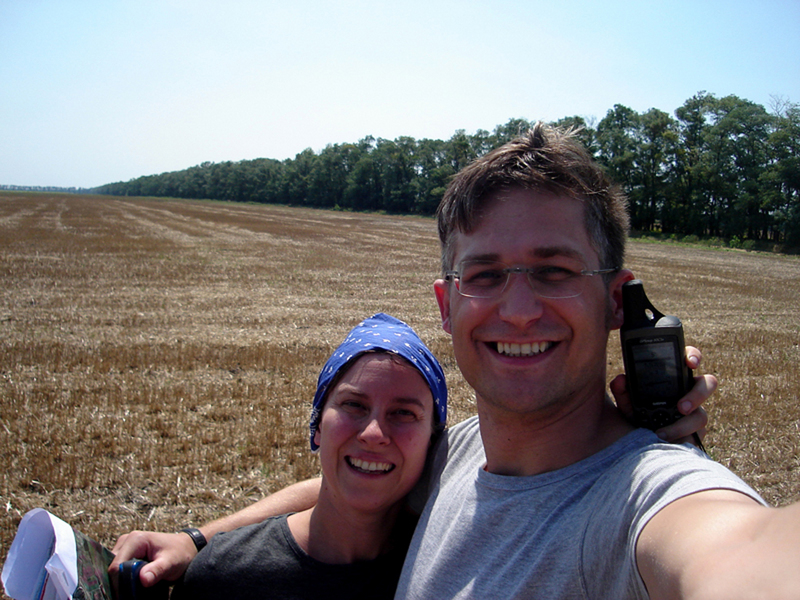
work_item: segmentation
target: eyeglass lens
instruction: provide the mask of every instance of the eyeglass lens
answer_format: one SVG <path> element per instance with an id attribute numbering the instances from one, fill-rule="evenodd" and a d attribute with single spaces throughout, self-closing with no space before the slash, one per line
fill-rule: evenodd
<path id="1" fill-rule="evenodd" d="M 526 274 L 529 283 L 534 291 L 543 298 L 561 299 L 579 296 L 584 289 L 585 279 L 582 275 L 582 269 L 551 265 L 532 267 L 510 267 L 502 263 L 478 261 L 465 261 L 459 265 L 458 274 L 455 279 L 456 288 L 464 296 L 480 298 L 489 298 L 496 297 L 503 293 L 512 274 Z"/>

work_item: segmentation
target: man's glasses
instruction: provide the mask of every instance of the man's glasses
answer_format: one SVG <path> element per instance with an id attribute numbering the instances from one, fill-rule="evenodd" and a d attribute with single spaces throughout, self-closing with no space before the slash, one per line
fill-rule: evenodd
<path id="1" fill-rule="evenodd" d="M 577 297 L 583 292 L 587 277 L 616 272 L 618 268 L 590 270 L 553 264 L 546 264 L 534 267 L 510 266 L 500 262 L 476 260 L 460 262 L 457 269 L 445 272 L 445 280 L 454 282 L 456 289 L 462 296 L 474 298 L 495 298 L 500 296 L 507 286 L 512 274 L 525 274 L 534 292 L 542 298 L 553 299 L 564 299 Z"/>

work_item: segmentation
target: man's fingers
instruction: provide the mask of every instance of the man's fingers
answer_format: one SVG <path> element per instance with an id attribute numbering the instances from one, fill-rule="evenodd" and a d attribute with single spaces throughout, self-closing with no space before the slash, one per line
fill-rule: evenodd
<path id="1" fill-rule="evenodd" d="M 609 387 L 612 393 L 617 406 L 628 419 L 633 419 L 633 411 L 629 396 L 626 389 L 626 380 L 625 375 L 618 375 L 610 382 Z"/>
<path id="2" fill-rule="evenodd" d="M 119 553 L 120 550 L 129 536 L 129 534 L 122 534 L 116 541 L 112 549 L 112 551 L 115 555 Z"/>
<path id="3" fill-rule="evenodd" d="M 702 406 L 703 402 L 708 399 L 717 387 L 717 379 L 712 375 L 703 375 L 695 378 L 695 383 L 691 390 L 679 401 L 678 408 L 684 416 L 671 425 L 661 428 L 655 432 L 659 437 L 667 441 L 679 443 L 688 442 L 698 445 L 694 434 L 696 433 L 700 441 L 705 437 L 708 420 L 708 414 Z"/>
<path id="4" fill-rule="evenodd" d="M 705 437 L 708 418 L 707 412 L 702 407 L 689 414 L 670 425 L 659 429 L 656 432 L 659 437 L 665 440 L 675 442 L 692 441 L 692 434 L 697 433 L 701 440 Z"/>
<path id="5" fill-rule="evenodd" d="M 112 550 L 115 556 L 108 570 L 110 574 L 116 575 L 120 564 L 131 559 L 137 559 L 147 558 L 148 547 L 144 536 L 144 532 L 137 531 L 133 531 L 118 538 Z"/>
<path id="6" fill-rule="evenodd" d="M 687 365 L 692 369 L 696 369 L 700 365 L 702 358 L 702 354 L 698 348 L 691 346 L 685 346 Z"/>
<path id="7" fill-rule="evenodd" d="M 158 559 L 143 566 L 139 573 L 140 580 L 144 587 L 151 587 L 163 579 L 165 574 L 165 568 Z"/>
<path id="8" fill-rule="evenodd" d="M 712 394 L 717 389 L 718 381 L 715 376 L 706 374 L 701 376 L 695 377 L 695 382 L 693 387 L 679 403 L 678 408 L 682 414 L 687 415 L 691 413 L 703 404 Z"/>

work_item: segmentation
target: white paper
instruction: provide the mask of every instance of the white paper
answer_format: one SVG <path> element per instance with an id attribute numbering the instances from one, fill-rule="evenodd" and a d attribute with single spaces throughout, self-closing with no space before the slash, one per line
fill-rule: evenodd
<path id="1" fill-rule="evenodd" d="M 40 508 L 31 510 L 23 517 L 3 567 L 2 580 L 6 594 L 17 600 L 39 600 L 42 592 L 42 574 L 46 573 L 48 578 L 44 598 L 55 600 L 70 600 L 78 584 L 76 543 L 72 528 L 66 523 L 45 510 Z"/>

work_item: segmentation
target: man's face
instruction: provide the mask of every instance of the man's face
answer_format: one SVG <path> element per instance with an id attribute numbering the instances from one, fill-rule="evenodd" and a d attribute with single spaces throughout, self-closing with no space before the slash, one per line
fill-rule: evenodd
<path id="1" fill-rule="evenodd" d="M 583 277 L 583 290 L 580 296 L 564 299 L 545 299 L 536 294 L 524 274 L 513 274 L 502 294 L 496 298 L 473 298 L 461 296 L 452 284 L 438 279 L 435 288 L 445 330 L 452 335 L 455 358 L 467 381 L 477 392 L 479 405 L 517 413 L 536 413 L 556 417 L 581 403 L 604 395 L 606 346 L 609 330 L 621 325 L 621 284 L 631 276 L 628 271 L 616 275 L 608 289 L 600 276 Z M 540 267 L 552 265 L 591 270 L 608 267 L 601 264 L 586 230 L 582 204 L 578 200 L 522 189 L 511 189 L 497 194 L 489 200 L 477 228 L 470 234 L 456 233 L 453 269 L 458 269 L 461 261 L 479 259 L 496 260 L 509 266 Z"/>

